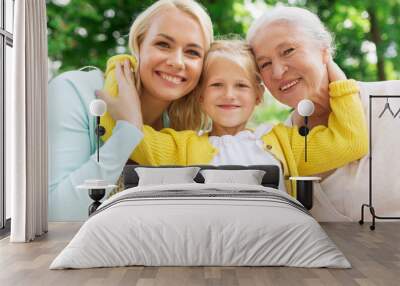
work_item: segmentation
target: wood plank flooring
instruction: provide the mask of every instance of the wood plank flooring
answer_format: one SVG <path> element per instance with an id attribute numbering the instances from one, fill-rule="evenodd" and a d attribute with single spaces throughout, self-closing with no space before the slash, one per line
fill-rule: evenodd
<path id="1" fill-rule="evenodd" d="M 9 243 L 8 237 L 0 241 L 0 286 L 39 285 L 55 285 L 82 286 L 97 285 L 176 286 L 184 285 L 203 286 L 212 286 L 216 285 L 237 286 L 292 285 L 300 286 L 335 285 L 387 286 L 400 285 L 400 222 L 386 222 L 378 221 L 376 231 L 370 231 L 368 222 L 362 226 L 355 223 L 326 223 L 322 225 L 330 237 L 344 253 L 352 264 L 353 268 L 348 270 L 338 269 L 314 269 L 279 267 L 130 267 L 75 270 L 48 270 L 50 263 L 65 246 L 82 224 L 77 223 L 51 223 L 49 227 L 49 233 L 31 243 L 25 244 Z"/>

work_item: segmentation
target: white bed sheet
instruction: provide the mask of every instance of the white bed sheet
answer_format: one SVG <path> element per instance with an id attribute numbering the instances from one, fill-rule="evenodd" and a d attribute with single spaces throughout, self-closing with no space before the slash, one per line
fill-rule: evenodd
<path id="1" fill-rule="evenodd" d="M 145 199 L 126 201 L 113 204 L 115 200 L 130 193 L 159 190 L 202 190 L 207 187 L 223 191 L 242 190 L 262 190 L 275 193 L 295 201 L 285 193 L 271 188 L 251 185 L 211 184 L 186 184 L 182 185 L 146 186 L 129 189 L 118 194 L 103 203 L 104 210 L 89 218 L 68 245 L 51 264 L 50 269 L 104 267 L 135 265 L 156 266 L 199 266 L 203 265 L 226 266 L 280 266 L 348 268 L 352 266 L 323 230 L 313 217 L 290 205 L 275 201 L 255 198 L 177 198 Z"/>

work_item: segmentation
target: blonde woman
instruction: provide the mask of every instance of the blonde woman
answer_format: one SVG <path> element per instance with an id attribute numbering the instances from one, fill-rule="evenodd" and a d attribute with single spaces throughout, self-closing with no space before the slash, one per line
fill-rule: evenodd
<path id="1" fill-rule="evenodd" d="M 142 113 L 144 122 L 158 130 L 169 126 L 178 130 L 193 129 L 199 124 L 200 114 L 193 97 L 192 92 L 200 77 L 204 57 L 213 39 L 212 25 L 208 16 L 201 8 L 194 9 L 198 4 L 192 1 L 162 0 L 155 3 L 139 16 L 131 27 L 129 37 L 129 45 L 132 55 L 119 55 L 111 58 L 108 62 L 106 73 L 105 89 L 115 96 L 118 92 L 115 76 L 115 64 L 128 59 L 134 68 L 134 75 L 136 90 L 140 96 Z M 102 119 L 102 123 L 106 128 L 105 140 L 110 136 L 114 123 L 120 117 L 110 118 L 108 113 Z M 109 103 L 111 109 L 121 109 L 118 99 Z"/>
<path id="2" fill-rule="evenodd" d="M 108 74 L 113 75 L 113 64 L 127 58 L 133 62 L 139 62 L 135 71 L 135 87 L 140 96 L 142 109 L 139 116 L 135 110 L 138 103 L 136 96 L 120 97 L 108 102 L 108 110 L 113 113 L 113 120 L 106 128 L 108 141 L 103 144 L 100 151 L 100 160 L 98 164 L 94 154 L 96 149 L 93 117 L 89 115 L 88 106 L 95 97 L 95 91 L 103 88 L 102 75 L 98 72 L 68 72 L 57 77 L 49 83 L 49 161 L 50 165 L 49 198 L 49 220 L 84 220 L 87 216 L 87 208 L 90 203 L 87 193 L 75 188 L 87 179 L 103 179 L 110 183 L 116 182 L 129 156 L 143 136 L 134 125 L 138 118 L 157 129 L 170 125 L 176 128 L 189 128 L 188 123 L 200 120 L 193 112 L 185 112 L 191 105 L 192 93 L 199 80 L 205 55 L 213 38 L 212 24 L 208 15 L 196 1 L 188 0 L 160 0 L 149 7 L 135 19 L 130 32 L 129 45 L 134 56 L 118 56 L 109 60 Z M 111 90 L 117 88 L 112 76 L 107 78 L 105 83 Z"/>
<path id="3" fill-rule="evenodd" d="M 169 128 L 158 131 L 147 125 L 143 125 L 139 117 L 135 124 L 139 133 L 141 129 L 145 137 L 131 156 L 133 160 L 141 164 L 153 165 L 174 164 L 182 165 L 201 164 L 241 164 L 245 165 L 260 164 L 279 165 L 281 172 L 280 189 L 290 192 L 289 181 L 282 181 L 290 176 L 309 175 L 330 170 L 362 157 L 367 151 L 367 133 L 361 103 L 358 96 L 358 86 L 354 80 L 346 80 L 343 73 L 331 59 L 326 64 L 328 77 L 330 81 L 329 90 L 332 111 L 330 115 L 328 127 L 319 126 L 311 130 L 308 136 L 308 161 L 304 163 L 304 138 L 299 133 L 297 127 L 288 127 L 281 124 L 274 126 L 262 125 L 254 131 L 246 129 L 246 125 L 255 107 L 262 100 L 263 88 L 256 64 L 249 47 L 240 40 L 230 41 L 215 41 L 207 54 L 201 80 L 197 90 L 199 102 L 202 110 L 212 121 L 212 130 L 201 135 L 194 131 L 179 131 Z M 120 90 L 120 97 L 125 98 L 134 95 L 139 103 L 140 100 L 133 88 L 134 81 L 129 64 L 126 60 L 122 66 L 117 64 L 117 77 Z M 101 91 L 102 97 L 107 101 L 114 98 Z M 140 114 L 140 106 L 135 109 Z"/>

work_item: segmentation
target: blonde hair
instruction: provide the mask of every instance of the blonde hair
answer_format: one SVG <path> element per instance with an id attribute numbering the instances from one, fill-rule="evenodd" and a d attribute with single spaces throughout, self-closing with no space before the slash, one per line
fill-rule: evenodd
<path id="1" fill-rule="evenodd" d="M 198 22 L 203 32 L 206 42 L 206 51 L 208 50 L 213 40 L 213 29 L 211 20 L 204 7 L 194 0 L 159 0 L 150 6 L 140 14 L 135 20 L 130 29 L 129 38 L 129 47 L 132 53 L 139 62 L 140 46 L 151 24 L 152 19 L 163 10 L 167 8 L 176 8 L 192 17 L 192 18 Z M 171 123 L 170 127 L 179 130 L 192 129 L 196 122 L 200 120 L 200 114 L 195 107 L 196 103 L 193 98 L 192 92 L 172 102 L 168 108 L 167 112 Z M 134 73 L 135 74 L 136 86 L 139 91 L 141 90 L 141 82 L 138 69 L 137 67 Z"/>
<path id="2" fill-rule="evenodd" d="M 195 90 L 196 96 L 196 101 L 199 102 L 199 98 L 204 91 L 206 86 L 207 75 L 209 71 L 211 63 L 216 59 L 221 58 L 227 59 L 233 62 L 243 69 L 247 75 L 257 95 L 262 99 L 264 88 L 261 75 L 260 74 L 255 60 L 250 47 L 246 42 L 236 37 L 229 36 L 231 38 L 224 38 L 214 41 L 211 45 L 210 49 L 207 54 L 203 66 L 203 71 L 198 85 Z M 207 131 L 209 123 L 207 119 L 207 115 L 200 111 L 202 121 L 196 126 L 195 130 Z"/>
<path id="3" fill-rule="evenodd" d="M 327 47 L 333 57 L 335 50 L 334 39 L 333 35 L 321 21 L 317 15 L 306 9 L 297 7 L 279 6 L 266 11 L 262 16 L 253 22 L 248 31 L 247 36 L 247 41 L 251 44 L 252 40 L 257 37 L 259 30 L 269 24 L 275 22 L 284 21 L 297 27 L 305 30 L 313 38 L 325 48 Z"/>

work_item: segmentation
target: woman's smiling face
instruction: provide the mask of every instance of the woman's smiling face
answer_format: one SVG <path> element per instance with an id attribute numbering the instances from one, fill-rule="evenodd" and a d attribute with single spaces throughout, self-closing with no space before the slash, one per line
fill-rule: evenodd
<path id="1" fill-rule="evenodd" d="M 189 15 L 175 8 L 166 9 L 155 16 L 140 45 L 139 68 L 139 72 L 144 94 L 154 97 L 160 100 L 169 102 L 177 99 L 190 93 L 197 84 L 202 70 L 203 61 L 206 48 L 206 43 L 204 35 L 200 25 L 196 20 Z"/>
<path id="2" fill-rule="evenodd" d="M 327 89 L 328 83 L 326 64 L 329 58 L 329 53 L 327 49 L 323 47 L 305 31 L 293 25 L 283 21 L 276 21 L 268 24 L 260 28 L 256 36 L 250 43 L 265 85 L 276 99 L 289 106 L 295 108 L 300 100 L 307 97 L 312 100 Z"/>

